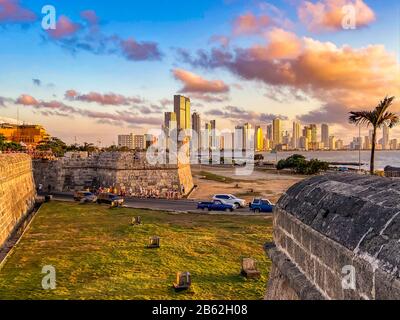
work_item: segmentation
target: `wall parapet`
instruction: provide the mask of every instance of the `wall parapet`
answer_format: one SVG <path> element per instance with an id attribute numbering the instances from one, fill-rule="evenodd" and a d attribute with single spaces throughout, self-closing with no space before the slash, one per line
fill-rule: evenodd
<path id="1" fill-rule="evenodd" d="M 280 255 L 285 255 L 289 260 L 325 299 L 400 299 L 400 276 L 399 272 L 400 262 L 400 181 L 385 178 L 347 174 L 317 176 L 303 181 L 289 189 L 280 199 L 274 213 L 274 239 L 279 255 L 272 249 L 267 250 L 273 260 L 272 274 L 275 276 L 277 283 L 270 281 L 266 297 L 270 299 L 279 299 L 286 295 L 274 289 L 280 286 L 289 288 L 291 298 L 306 299 L 293 285 L 293 274 L 286 274 L 275 258 Z M 344 270 L 352 270 L 354 274 L 354 288 L 348 288 L 342 284 L 346 274 Z"/>
<path id="2" fill-rule="evenodd" d="M 34 207 L 36 194 L 34 186 L 32 171 L 32 164 L 31 159 L 28 155 L 22 154 L 0 154 L 0 248 L 4 243 L 9 238 L 26 216 Z"/>

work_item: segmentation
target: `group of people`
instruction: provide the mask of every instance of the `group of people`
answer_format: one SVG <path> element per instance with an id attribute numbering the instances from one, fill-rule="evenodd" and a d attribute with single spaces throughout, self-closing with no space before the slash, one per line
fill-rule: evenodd
<path id="1" fill-rule="evenodd" d="M 119 188 L 115 186 L 109 187 L 100 187 L 91 191 L 97 195 L 104 193 L 112 193 L 118 195 L 122 197 L 129 197 L 140 198 L 144 199 L 149 198 L 160 199 L 158 198 L 171 199 L 179 199 L 181 196 L 180 192 L 167 190 L 168 191 L 162 191 L 154 187 L 150 187 L 146 188 L 140 186 L 134 189 L 131 187 L 127 189 L 123 186 Z"/>

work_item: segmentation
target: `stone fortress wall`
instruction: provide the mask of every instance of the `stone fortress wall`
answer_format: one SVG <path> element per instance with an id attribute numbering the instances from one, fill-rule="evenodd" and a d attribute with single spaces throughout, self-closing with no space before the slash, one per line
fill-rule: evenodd
<path id="1" fill-rule="evenodd" d="M 31 211 L 34 207 L 36 194 L 32 172 L 32 162 L 30 156 L 23 154 L 0 154 L 0 248 L 1 248 L 10 235 L 16 230 L 18 226 Z"/>
<path id="2" fill-rule="evenodd" d="M 370 176 L 363 176 L 351 174 L 338 174 L 316 177 L 303 181 L 289 189 L 278 202 L 274 215 L 274 244 L 266 244 L 266 250 L 273 263 L 266 295 L 267 300 L 294 299 L 378 299 L 400 299 L 400 180 Z M 350 281 L 353 274 L 355 281 Z"/>
<path id="3" fill-rule="evenodd" d="M 188 194 L 193 188 L 193 183 L 190 164 L 186 165 L 152 165 L 148 163 L 145 153 L 122 152 L 106 152 L 89 154 L 85 152 L 80 152 L 76 153 L 69 153 L 66 157 L 55 160 L 33 160 L 34 178 L 37 185 L 42 184 L 45 191 L 47 191 L 50 185 L 51 191 L 60 192 L 70 192 L 92 187 L 116 187 L 127 191 L 131 189 L 136 193 L 145 190 L 159 190 L 161 196 L 166 195 L 166 192 L 171 191 L 184 195 Z"/>

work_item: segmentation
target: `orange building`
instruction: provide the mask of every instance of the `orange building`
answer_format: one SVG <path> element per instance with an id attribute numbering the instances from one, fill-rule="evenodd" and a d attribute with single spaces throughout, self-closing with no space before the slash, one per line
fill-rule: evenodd
<path id="1" fill-rule="evenodd" d="M 23 143 L 30 147 L 35 147 L 41 142 L 49 139 L 49 136 L 46 131 L 42 126 L 38 125 L 26 125 L 4 124 L 0 124 L 0 135 L 3 135 L 7 141 L 19 143 Z"/>

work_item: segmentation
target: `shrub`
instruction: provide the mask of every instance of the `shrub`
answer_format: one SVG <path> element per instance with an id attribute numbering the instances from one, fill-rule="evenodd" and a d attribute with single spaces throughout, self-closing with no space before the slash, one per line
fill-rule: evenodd
<path id="1" fill-rule="evenodd" d="M 312 175 L 317 174 L 322 171 L 325 171 L 329 169 L 329 163 L 321 161 L 317 159 L 313 159 L 309 161 L 306 160 L 304 156 L 295 154 L 284 160 L 280 160 L 277 165 L 277 170 L 289 169 L 293 169 L 296 173 L 308 175 Z"/>

